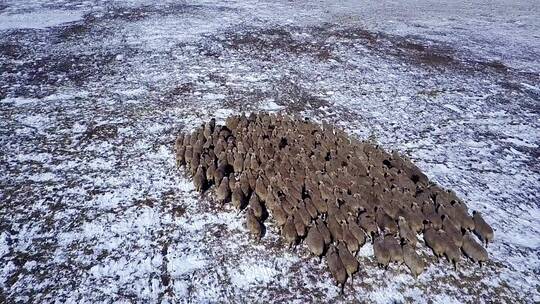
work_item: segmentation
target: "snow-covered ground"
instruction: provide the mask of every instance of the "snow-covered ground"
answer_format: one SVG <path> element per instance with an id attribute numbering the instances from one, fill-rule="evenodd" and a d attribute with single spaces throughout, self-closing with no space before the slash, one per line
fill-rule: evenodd
<path id="1" fill-rule="evenodd" d="M 532 303 L 540 301 L 540 164 L 540 3 L 533 1 L 222 1 L 131 1 L 13 0 L 0 3 L 0 303 L 57 302 L 323 302 L 401 302 L 440 303 L 517 302 Z M 487 248 L 492 260 L 485 268 L 465 261 L 457 272 L 446 263 L 432 266 L 415 281 L 402 266 L 383 271 L 376 267 L 368 245 L 361 252 L 362 266 L 352 289 L 349 284 L 340 298 L 324 265 L 318 265 L 301 245 L 296 253 L 287 251 L 271 226 L 260 244 L 250 240 L 235 211 L 216 208 L 208 196 L 200 198 L 184 175 L 175 168 L 172 147 L 176 132 L 190 129 L 211 117 L 223 119 L 232 112 L 279 110 L 332 121 L 361 138 L 373 137 L 387 148 L 406 152 L 434 181 L 454 190 L 467 201 L 470 208 L 481 211 L 496 230 L 494 243 Z"/>

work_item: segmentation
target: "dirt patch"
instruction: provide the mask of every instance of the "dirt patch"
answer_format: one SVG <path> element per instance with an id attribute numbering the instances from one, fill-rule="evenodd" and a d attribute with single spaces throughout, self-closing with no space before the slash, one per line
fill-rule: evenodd
<path id="1" fill-rule="evenodd" d="M 417 42 L 409 41 L 405 41 L 398 43 L 399 48 L 408 49 L 420 52 L 424 51 L 426 47 L 423 45 Z"/>
<path id="2" fill-rule="evenodd" d="M 501 72 L 505 72 L 510 69 L 509 68 L 509 67 L 503 63 L 499 61 L 489 61 L 485 62 L 479 62 L 479 64 L 485 66 L 485 67 L 494 69 L 496 71 Z"/>
<path id="3" fill-rule="evenodd" d="M 178 96 L 186 95 L 190 94 L 194 92 L 195 87 L 194 83 L 190 82 L 180 84 L 171 90 L 170 92 L 166 93 L 166 96 L 170 98 L 174 98 Z"/>
<path id="4" fill-rule="evenodd" d="M 92 126 L 88 128 L 85 134 L 85 137 L 89 139 L 99 139 L 103 140 L 112 139 L 116 138 L 118 133 L 118 128 L 116 125 L 108 124 L 100 124 L 102 125 Z"/>
<path id="5" fill-rule="evenodd" d="M 341 39 L 350 40 L 359 40 L 363 41 L 366 46 L 374 47 L 378 42 L 383 41 L 379 39 L 384 38 L 382 34 L 366 30 L 362 28 L 354 27 L 350 28 L 343 28 L 339 29 L 325 28 L 316 28 L 315 31 L 323 34 L 328 37 L 336 37 Z"/>
<path id="6" fill-rule="evenodd" d="M 292 33 L 289 29 L 281 28 L 274 29 L 250 30 L 251 31 L 228 33 L 224 41 L 221 41 L 224 45 L 236 51 L 243 52 L 247 52 L 260 58 L 266 60 L 273 60 L 274 57 L 283 54 L 294 56 L 298 56 L 307 55 L 322 61 L 326 61 L 334 57 L 331 45 L 317 38 L 314 40 L 304 40 L 294 37 Z"/>
<path id="7" fill-rule="evenodd" d="M 183 3 L 169 3 L 164 5 L 144 5 L 136 7 L 130 7 L 116 6 L 112 7 L 102 16 L 98 19 L 116 20 L 129 21 L 134 22 L 144 20 L 151 17 L 162 16 L 160 17 L 187 14 L 194 14 L 202 12 L 210 12 L 215 11 L 219 12 L 230 11 L 234 10 L 226 6 L 212 5 L 195 5 Z"/>
<path id="8" fill-rule="evenodd" d="M 21 46 L 15 43 L 6 42 L 0 44 L 0 55 L 1 57 L 5 57 L 11 59 L 15 59 L 15 60 L 19 59 L 23 57 L 27 54 Z"/>
<path id="9" fill-rule="evenodd" d="M 10 95 L 19 96 L 25 96 L 40 97 L 48 95 L 55 91 L 59 82 L 69 82 L 76 86 L 82 86 L 91 79 L 95 80 L 113 73 L 109 66 L 113 61 L 116 55 L 110 54 L 105 54 L 96 53 L 92 54 L 54 54 L 36 58 L 32 58 L 21 63 L 14 61 L 9 61 L 4 64 L 4 76 L 0 83 L 18 83 L 19 85 L 15 87 L 11 87 L 8 92 Z"/>
<path id="10" fill-rule="evenodd" d="M 58 37 L 60 40 L 60 42 L 64 42 L 68 39 L 79 38 L 87 34 L 90 29 L 90 26 L 85 23 L 81 24 L 75 24 L 65 27 L 60 30 L 59 29 Z"/>
<path id="11" fill-rule="evenodd" d="M 436 53 L 431 51 L 427 51 L 429 52 L 424 52 L 419 55 L 418 60 L 425 64 L 432 65 L 448 65 L 453 64 L 454 60 L 451 56 L 443 54 Z"/>

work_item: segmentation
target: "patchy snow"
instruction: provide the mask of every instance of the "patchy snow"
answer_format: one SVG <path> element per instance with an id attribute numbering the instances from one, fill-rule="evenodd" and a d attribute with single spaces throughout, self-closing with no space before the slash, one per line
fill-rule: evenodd
<path id="1" fill-rule="evenodd" d="M 539 268 L 540 228 L 538 148 L 540 144 L 540 121 L 538 109 L 540 9 L 535 1 L 490 1 L 414 2 L 340 1 L 305 2 L 248 0 L 244 1 L 33 1 L 5 1 L 0 6 L 0 30 L 0 55 L 0 173 L 0 302 L 131 302 L 310 302 L 417 302 L 421 303 L 538 302 L 540 295 Z M 376 267 L 371 244 L 366 244 L 358 254 L 362 268 L 341 298 L 325 266 L 309 256 L 303 243 L 289 253 L 272 223 L 259 244 L 249 238 L 240 216 L 229 206 L 215 206 L 210 193 L 200 198 L 189 179 L 175 167 L 172 148 L 177 131 L 192 129 L 213 116 L 221 123 L 231 114 L 264 110 L 292 113 L 337 124 L 356 136 L 374 139 L 389 149 L 397 149 L 409 155 L 433 180 L 458 192 L 472 210 L 480 210 L 495 229 L 495 239 L 488 249 L 492 261 L 482 268 L 464 260 L 456 272 L 446 262 L 434 263 L 416 280 L 401 266 L 392 265 L 386 272 Z M 427 259 L 431 256 L 423 247 L 420 251 Z"/>

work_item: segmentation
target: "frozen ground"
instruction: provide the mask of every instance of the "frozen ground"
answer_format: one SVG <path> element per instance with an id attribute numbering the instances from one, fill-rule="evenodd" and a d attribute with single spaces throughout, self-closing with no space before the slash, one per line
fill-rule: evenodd
<path id="1" fill-rule="evenodd" d="M 0 1 L 0 243 L 0 303 L 57 302 L 283 302 L 416 302 L 427 303 L 480 302 L 531 303 L 540 301 L 540 179 L 540 5 L 534 1 L 317 1 L 84 1 L 60 0 L 52 1 Z M 461 195 L 472 209 L 481 210 L 496 230 L 496 240 L 488 249 L 493 260 L 484 269 L 467 262 L 456 272 L 446 264 L 433 265 L 416 281 L 400 266 L 384 272 L 375 267 L 368 245 L 363 249 L 362 268 L 352 289 L 347 285 L 345 297 L 339 297 L 324 266 L 315 263 L 301 246 L 297 253 L 286 252 L 272 226 L 260 245 L 250 240 L 234 210 L 217 210 L 208 196 L 200 200 L 187 179 L 174 167 L 172 145 L 176 131 L 192 128 L 212 116 L 223 118 L 232 112 L 285 109 L 289 112 L 332 121 L 360 137 L 373 137 L 385 146 L 407 152 L 431 178 Z"/>

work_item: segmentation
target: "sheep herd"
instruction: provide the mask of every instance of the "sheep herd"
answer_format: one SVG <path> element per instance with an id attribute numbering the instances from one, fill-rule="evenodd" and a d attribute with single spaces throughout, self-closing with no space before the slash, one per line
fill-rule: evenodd
<path id="1" fill-rule="evenodd" d="M 221 204 L 231 203 L 239 211 L 245 211 L 246 227 L 256 240 L 262 238 L 264 222 L 273 221 L 288 247 L 294 247 L 303 240 L 311 253 L 320 259 L 324 257 L 331 273 L 343 292 L 344 283 L 360 268 L 356 254 L 367 241 L 372 242 L 377 265 L 385 268 L 391 263 L 404 263 L 416 278 L 425 269 L 427 260 L 416 251 L 424 243 L 438 259 L 444 256 L 456 268 L 463 254 L 480 265 L 488 259 L 487 251 L 476 239 L 486 244 L 493 239 L 493 230 L 484 220 L 479 212 L 473 212 L 471 216 L 467 207 L 455 194 L 432 183 L 411 161 L 395 152 L 388 153 L 374 144 L 349 137 L 345 132 L 325 123 L 321 125 L 282 114 L 253 113 L 248 116 L 238 115 L 227 118 L 224 126 L 217 125 L 214 118 L 189 134 L 179 134 L 175 144 L 177 166 L 183 167 L 192 176 L 195 188 L 202 193 L 213 186 L 216 200 Z M 418 240 L 418 234 L 423 234 L 423 242 Z"/>

